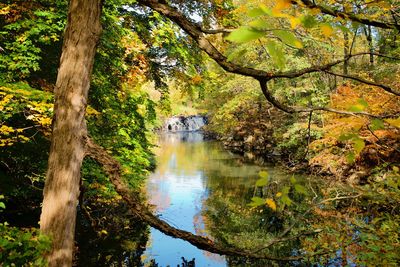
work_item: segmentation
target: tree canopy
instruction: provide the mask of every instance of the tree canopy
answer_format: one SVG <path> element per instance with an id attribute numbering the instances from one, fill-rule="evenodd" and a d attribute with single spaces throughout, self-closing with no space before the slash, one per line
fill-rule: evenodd
<path id="1" fill-rule="evenodd" d="M 0 209 L 9 218 L 8 206 L 19 208 L 25 205 L 33 210 L 37 220 L 43 189 L 45 198 L 41 220 L 41 231 L 20 229 L 1 223 L 5 238 L 0 238 L 0 250 L 10 252 L 0 262 L 45 265 L 43 254 L 51 266 L 72 265 L 77 203 L 100 237 L 109 233 L 93 222 L 106 225 L 104 214 L 91 212 L 91 207 L 123 206 L 138 219 L 172 236 L 186 240 L 198 247 L 219 254 L 283 261 L 297 260 L 329 252 L 317 250 L 318 242 L 306 243 L 309 249 L 306 256 L 276 256 L 271 251 L 240 249 L 172 227 L 150 211 L 139 193 L 146 176 L 154 166 L 152 130 L 160 126 L 162 119 L 190 108 L 206 112 L 210 119 L 209 130 L 218 134 L 230 149 L 264 155 L 278 154 L 291 166 L 306 164 L 308 170 L 366 184 L 359 193 L 326 198 L 330 201 L 363 197 L 376 219 L 371 230 L 376 242 L 366 239 L 361 242 L 364 246 L 383 246 L 384 230 L 395 235 L 399 220 L 399 171 L 400 53 L 399 38 L 400 2 L 393 0 L 365 1 L 354 0 L 338 1 L 281 0 L 271 1 L 213 0 L 209 1 L 99 0 L 36 0 L 32 1 L 3 1 L 0 5 L 0 52 L 1 168 L 2 182 Z M 283 211 L 292 203 L 291 192 L 307 196 L 305 187 L 294 180 L 271 197 L 254 198 L 250 204 L 255 208 L 264 206 L 274 211 Z M 385 247 L 387 263 L 396 262 L 400 244 L 397 233 L 392 247 Z M 269 247 L 297 236 L 289 227 L 280 237 L 270 241 Z M 374 259 L 380 248 L 369 251 L 365 248 L 362 260 Z M 120 228 L 131 224 L 122 218 L 127 214 L 120 214 L 113 219 Z M 261 174 L 257 187 L 267 186 L 267 174 Z M 309 200 L 315 206 L 329 202 Z M 37 247 L 36 253 L 24 253 L 33 247 Z M 17 241 L 25 245 L 21 248 L 15 245 Z"/>

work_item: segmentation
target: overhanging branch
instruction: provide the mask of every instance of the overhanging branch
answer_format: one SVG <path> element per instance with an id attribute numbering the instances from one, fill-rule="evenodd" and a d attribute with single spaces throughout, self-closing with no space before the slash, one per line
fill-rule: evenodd
<path id="1" fill-rule="evenodd" d="M 365 116 L 373 118 L 377 118 L 382 119 L 387 118 L 398 117 L 398 114 L 394 114 L 376 115 L 361 111 L 359 112 L 355 112 L 339 110 L 326 107 L 311 107 L 305 108 L 288 106 L 278 101 L 272 94 L 268 89 L 267 84 L 267 80 L 261 78 L 259 81 L 261 89 L 266 99 L 275 107 L 285 112 L 290 114 L 297 113 L 309 113 L 315 111 L 324 111 L 343 115 L 356 116 Z"/>
<path id="2" fill-rule="evenodd" d="M 300 77 L 306 74 L 316 72 L 326 72 L 334 66 L 354 56 L 371 53 L 361 53 L 350 55 L 343 59 L 334 62 L 319 66 L 314 66 L 307 68 L 282 72 L 269 72 L 257 69 L 241 66 L 228 61 L 226 57 L 207 39 L 205 34 L 202 30 L 200 26 L 191 22 L 176 9 L 170 6 L 165 1 L 149 0 L 138 0 L 139 3 L 156 11 L 173 21 L 179 26 L 196 41 L 200 49 L 207 53 L 211 58 L 225 70 L 231 73 L 239 74 L 245 76 L 251 77 L 259 81 L 264 95 L 274 106 L 283 111 L 288 113 L 307 112 L 314 110 L 324 111 L 354 116 L 363 115 L 371 117 L 379 118 L 382 116 L 361 112 L 354 112 L 342 111 L 324 107 L 304 108 L 295 108 L 287 106 L 275 99 L 267 87 L 267 82 L 272 79 L 283 78 L 293 78 Z M 365 82 L 366 84 L 378 86 L 389 92 L 399 96 L 399 95 L 396 91 L 385 85 L 377 84 L 366 80 L 358 79 L 359 82 Z M 392 117 L 390 115 L 384 117 Z"/>
<path id="3" fill-rule="evenodd" d="M 241 249 L 231 247 L 227 247 L 215 242 L 208 238 L 196 235 L 184 230 L 178 229 L 170 225 L 152 213 L 149 208 L 141 203 L 137 194 L 129 190 L 122 180 L 121 175 L 121 167 L 118 161 L 108 154 L 106 150 L 93 142 L 90 138 L 87 138 L 86 143 L 86 155 L 92 158 L 98 162 L 109 177 L 110 181 L 114 186 L 117 193 L 122 197 L 129 207 L 130 211 L 138 218 L 167 235 L 176 238 L 184 240 L 190 243 L 200 249 L 213 253 L 230 256 L 247 257 L 258 259 L 264 259 L 276 261 L 290 261 L 301 260 L 307 256 L 311 257 L 317 255 L 308 255 L 288 257 L 277 257 L 269 255 L 255 253 Z M 280 241 L 274 238 L 274 242 L 279 242 Z M 286 241 L 286 237 L 281 241 Z"/>
<path id="4" fill-rule="evenodd" d="M 325 5 L 319 5 L 314 2 L 316 1 L 308 0 L 291 0 L 292 4 L 297 4 L 303 5 L 311 9 L 319 9 L 321 13 L 329 15 L 335 17 L 353 21 L 358 22 L 365 25 L 368 25 L 384 29 L 395 29 L 400 30 L 400 25 L 396 23 L 378 21 L 366 17 L 362 17 L 353 13 L 346 12 L 342 12 L 329 7 Z"/>
<path id="5" fill-rule="evenodd" d="M 400 92 L 395 91 L 394 89 L 386 85 L 378 83 L 364 79 L 363 78 L 350 75 L 341 74 L 326 70 L 323 71 L 325 72 L 332 75 L 340 77 L 357 81 L 362 83 L 365 84 L 374 86 L 379 87 L 388 92 L 397 96 L 400 96 Z"/>

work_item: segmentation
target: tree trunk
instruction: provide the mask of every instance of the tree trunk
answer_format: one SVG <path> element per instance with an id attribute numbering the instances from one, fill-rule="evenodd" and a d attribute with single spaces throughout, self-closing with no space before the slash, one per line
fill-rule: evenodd
<path id="1" fill-rule="evenodd" d="M 344 58 L 345 58 L 343 66 L 343 74 L 346 75 L 348 74 L 348 59 L 345 59 L 348 57 L 349 53 L 349 33 L 346 31 L 344 31 Z"/>
<path id="2" fill-rule="evenodd" d="M 68 19 L 63 47 L 54 95 L 55 99 L 53 123 L 53 129 L 46 181 L 44 191 L 44 197 L 40 222 L 41 232 L 48 235 L 52 238 L 52 251 L 46 256 L 50 266 L 72 266 L 74 239 L 77 206 L 79 193 L 80 171 L 85 152 L 87 129 L 85 119 L 85 112 L 96 47 L 101 31 L 100 19 L 101 9 L 101 0 L 70 0 Z"/>

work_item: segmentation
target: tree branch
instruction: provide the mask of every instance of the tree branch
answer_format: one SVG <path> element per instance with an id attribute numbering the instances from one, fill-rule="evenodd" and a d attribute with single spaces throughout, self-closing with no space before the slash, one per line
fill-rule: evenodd
<path id="1" fill-rule="evenodd" d="M 200 249 L 208 251 L 212 253 L 231 256 L 247 257 L 259 259 L 264 259 L 276 261 L 290 261 L 301 260 L 307 256 L 311 257 L 315 255 L 308 255 L 288 257 L 277 257 L 269 255 L 255 253 L 241 249 L 232 247 L 227 247 L 215 242 L 208 238 L 196 235 L 184 230 L 178 229 L 170 225 L 152 213 L 147 206 L 141 204 L 138 195 L 130 191 L 121 179 L 121 167 L 118 161 L 108 154 L 105 149 L 95 143 L 89 138 L 86 139 L 86 155 L 96 160 L 107 174 L 116 191 L 125 201 L 128 205 L 132 213 L 138 218 L 153 227 L 167 235 L 175 238 L 179 238 L 188 242 Z"/>
<path id="2" fill-rule="evenodd" d="M 348 75 L 336 73 L 326 70 L 325 71 L 323 71 L 327 73 L 336 76 L 353 80 L 369 85 L 370 85 L 382 88 L 384 90 L 397 96 L 400 96 L 400 92 L 395 91 L 395 90 L 388 86 L 383 84 L 378 83 L 364 79 L 359 77 Z"/>
<path id="3" fill-rule="evenodd" d="M 365 116 L 373 118 L 379 118 L 381 119 L 386 118 L 397 117 L 399 114 L 376 115 L 365 112 L 355 112 L 339 110 L 334 109 L 326 107 L 314 107 L 304 108 L 294 107 L 288 106 L 278 101 L 267 88 L 267 80 L 263 79 L 259 79 L 261 89 L 264 95 L 269 102 L 275 107 L 285 112 L 290 114 L 297 113 L 309 113 L 315 111 L 324 111 L 338 114 L 354 116 Z"/>
<path id="4" fill-rule="evenodd" d="M 236 29 L 228 29 L 224 28 L 216 29 L 206 29 L 201 27 L 200 29 L 201 31 L 202 32 L 206 34 L 217 34 L 222 33 L 227 34 L 225 33 L 230 33 L 234 30 Z"/>
<path id="5" fill-rule="evenodd" d="M 335 17 L 353 21 L 358 22 L 363 24 L 385 29 L 395 29 L 400 30 L 400 25 L 396 23 L 384 22 L 362 17 L 357 15 L 353 13 L 343 12 L 327 7 L 329 6 L 323 5 L 319 5 L 314 2 L 315 1 L 309 0 L 291 0 L 292 4 L 299 5 L 303 5 L 311 9 L 319 9 L 321 13 L 329 15 Z"/>
<path id="6" fill-rule="evenodd" d="M 354 116 L 363 115 L 376 118 L 381 118 L 381 116 L 371 114 L 363 112 L 353 112 L 343 111 L 322 107 L 306 108 L 308 109 L 289 107 L 281 103 L 274 98 L 271 92 L 268 91 L 267 86 L 267 82 L 272 79 L 281 78 L 294 78 L 302 76 L 309 73 L 327 71 L 334 66 L 354 56 L 365 54 L 371 54 L 367 52 L 349 55 L 346 58 L 339 60 L 320 66 L 314 66 L 300 70 L 295 70 L 275 73 L 247 67 L 240 66 L 228 61 L 226 57 L 220 52 L 213 45 L 206 37 L 202 31 L 201 27 L 191 22 L 176 9 L 170 6 L 165 1 L 149 0 L 138 0 L 138 3 L 148 7 L 158 12 L 173 21 L 179 26 L 190 36 L 196 41 L 200 48 L 205 52 L 218 64 L 226 71 L 237 74 L 254 78 L 260 82 L 262 92 L 269 102 L 277 108 L 290 114 L 298 112 L 308 112 L 315 110 L 324 111 Z M 382 84 L 384 90 L 398 95 L 394 90 Z M 371 84 L 371 82 L 365 80 L 366 84 L 378 86 L 382 86 L 379 84 Z M 364 80 L 358 79 L 359 83 Z M 301 0 L 305 2 L 309 0 Z"/>

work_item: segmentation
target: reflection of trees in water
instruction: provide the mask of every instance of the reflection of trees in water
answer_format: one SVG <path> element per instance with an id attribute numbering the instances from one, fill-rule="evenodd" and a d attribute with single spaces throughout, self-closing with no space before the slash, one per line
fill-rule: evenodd
<path id="1" fill-rule="evenodd" d="M 192 260 L 188 260 L 183 257 L 181 257 L 182 262 L 179 266 L 178 264 L 177 267 L 194 267 L 196 266 L 195 262 L 195 258 L 192 258 Z M 148 267 L 163 267 L 159 265 L 154 259 L 152 259 L 149 264 Z"/>
<path id="2" fill-rule="evenodd" d="M 78 209 L 76 237 L 77 246 L 79 247 L 79 254 L 76 255 L 75 266 L 117 266 L 132 267 L 141 266 L 141 257 L 145 250 L 149 232 L 148 226 L 130 215 L 124 203 L 119 202 L 115 204 L 109 204 L 113 207 L 104 210 L 108 207 L 99 205 L 90 207 L 91 211 L 91 217 L 83 216 L 84 212 Z M 107 216 L 107 220 L 99 220 L 99 217 L 103 216 Z M 105 228 L 108 232 L 103 232 Z"/>
<path id="3" fill-rule="evenodd" d="M 254 251 L 264 246 L 270 241 L 278 236 L 296 220 L 295 212 L 288 209 L 282 212 L 275 212 L 266 207 L 252 209 L 247 205 L 253 196 L 267 197 L 276 194 L 278 190 L 283 184 L 288 183 L 288 177 L 283 174 L 279 178 L 279 187 L 277 182 L 271 182 L 266 188 L 254 188 L 255 180 L 249 179 L 247 181 L 239 178 L 225 177 L 215 173 L 214 175 L 208 174 L 207 188 L 212 192 L 204 204 L 202 213 L 206 231 L 215 239 L 224 244 L 243 248 L 247 250 Z M 295 239 L 287 242 L 283 242 L 264 250 L 267 254 L 284 257 L 290 255 L 300 248 L 300 241 Z M 251 260 L 243 258 L 227 257 L 228 266 L 273 266 L 279 263 L 263 260 Z M 303 197 L 291 191 L 291 197 L 297 200 L 298 203 L 302 203 Z M 295 233 L 304 227 L 300 224 L 291 231 Z M 305 209 L 305 204 L 304 207 L 296 207 L 298 211 Z M 275 172 L 275 178 L 280 173 Z"/>

